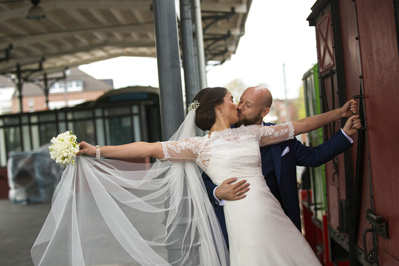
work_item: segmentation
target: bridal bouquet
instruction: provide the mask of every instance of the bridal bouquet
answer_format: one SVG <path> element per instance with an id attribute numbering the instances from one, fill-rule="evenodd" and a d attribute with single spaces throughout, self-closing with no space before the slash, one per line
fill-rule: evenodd
<path id="1" fill-rule="evenodd" d="M 79 146 L 77 142 L 77 137 L 71 131 L 67 131 L 60 134 L 56 137 L 53 137 L 51 140 L 52 145 L 49 147 L 50 153 L 51 158 L 58 163 L 65 165 L 71 163 L 75 164 L 75 160 L 76 155 L 79 150 Z"/>

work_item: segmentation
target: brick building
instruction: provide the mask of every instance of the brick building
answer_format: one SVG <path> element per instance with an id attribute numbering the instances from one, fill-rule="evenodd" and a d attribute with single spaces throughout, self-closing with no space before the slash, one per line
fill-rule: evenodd
<path id="1" fill-rule="evenodd" d="M 22 89 L 23 99 L 23 112 L 32 112 L 57 109 L 68 106 L 73 106 L 88 101 L 95 100 L 106 92 L 113 89 L 113 84 L 112 80 L 98 80 L 85 73 L 77 68 L 73 68 L 68 71 L 67 78 L 51 82 L 51 75 L 49 75 L 50 83 L 51 84 L 49 93 L 48 106 L 46 104 L 46 99 L 42 83 L 25 82 Z M 7 106 L 7 101 L 11 101 L 11 108 L 7 108 L 12 113 L 16 113 L 20 112 L 19 99 L 17 90 L 15 89 L 11 99 L 2 99 L 3 105 Z M 9 79 L 1 75 L 0 80 L 0 88 L 10 88 L 15 87 L 14 83 Z"/>

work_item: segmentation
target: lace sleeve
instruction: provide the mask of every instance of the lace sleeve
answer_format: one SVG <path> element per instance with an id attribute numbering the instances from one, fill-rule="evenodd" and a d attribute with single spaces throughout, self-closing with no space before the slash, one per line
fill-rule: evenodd
<path id="1" fill-rule="evenodd" d="M 187 139 L 179 141 L 173 141 L 161 142 L 164 155 L 163 160 L 180 161 L 195 161 L 199 154 L 203 143 L 203 138 L 199 137 L 195 137 L 193 138 Z"/>
<path id="2" fill-rule="evenodd" d="M 289 123 L 285 123 L 276 125 L 268 126 L 260 126 L 259 128 L 260 146 L 266 146 L 276 144 L 294 138 L 294 128 L 291 122 Z"/>

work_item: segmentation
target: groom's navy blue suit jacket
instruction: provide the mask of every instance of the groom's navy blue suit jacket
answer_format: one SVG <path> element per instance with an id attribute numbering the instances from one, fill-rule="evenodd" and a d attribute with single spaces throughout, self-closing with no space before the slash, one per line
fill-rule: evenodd
<path id="1" fill-rule="evenodd" d="M 296 139 L 285 141 L 281 143 L 261 148 L 262 164 L 262 171 L 268 186 L 273 194 L 280 202 L 285 212 L 299 230 L 301 230 L 300 212 L 298 194 L 296 171 L 296 166 L 303 166 L 316 167 L 332 159 L 353 145 L 340 130 L 327 141 L 316 147 L 311 148 L 304 145 Z M 204 172 L 203 177 L 209 198 L 214 208 L 226 241 L 228 241 L 223 208 L 217 204 L 213 195 L 213 191 L 216 186 Z M 264 125 L 273 125 L 269 123 Z"/>

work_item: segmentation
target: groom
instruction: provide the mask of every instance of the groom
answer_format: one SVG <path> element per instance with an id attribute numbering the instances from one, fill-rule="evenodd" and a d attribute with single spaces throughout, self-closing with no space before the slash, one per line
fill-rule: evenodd
<path id="1" fill-rule="evenodd" d="M 292 221 L 299 230 L 301 230 L 300 212 L 298 196 L 296 169 L 296 165 L 303 166 L 316 167 L 332 159 L 344 151 L 352 146 L 352 140 L 349 136 L 357 132 L 351 128 L 352 121 L 349 119 L 344 128 L 339 131 L 326 142 L 316 147 L 312 148 L 306 146 L 296 139 L 290 140 L 274 145 L 261 148 L 262 164 L 262 171 L 268 186 L 275 197 L 277 198 L 286 214 Z M 238 106 L 239 120 L 238 125 L 246 125 L 257 124 L 272 125 L 263 123 L 263 119 L 269 112 L 273 100 L 270 91 L 265 87 L 250 87 L 245 90 L 241 97 Z M 223 210 L 224 200 L 239 200 L 245 198 L 245 194 L 249 189 L 249 185 L 244 179 L 236 183 L 237 178 L 230 178 L 226 180 L 219 186 L 214 185 L 209 177 L 204 172 L 203 177 L 210 201 L 213 205 L 224 235 L 226 241 L 228 240 Z"/>

